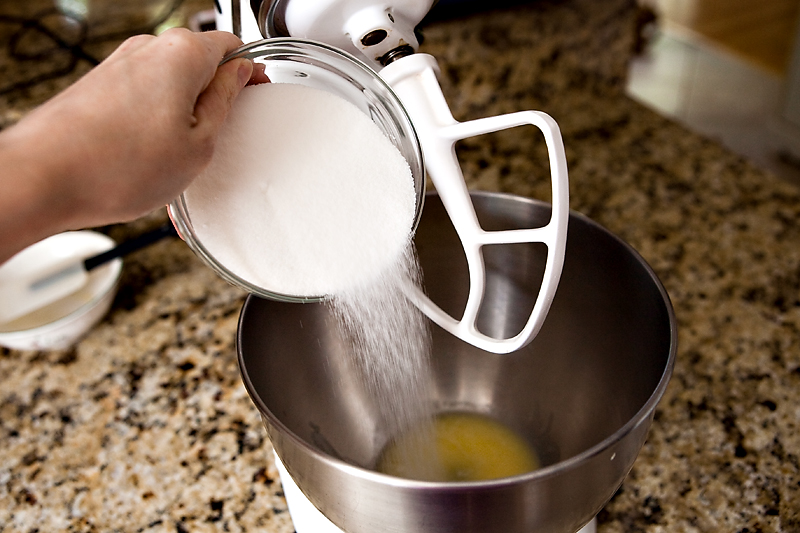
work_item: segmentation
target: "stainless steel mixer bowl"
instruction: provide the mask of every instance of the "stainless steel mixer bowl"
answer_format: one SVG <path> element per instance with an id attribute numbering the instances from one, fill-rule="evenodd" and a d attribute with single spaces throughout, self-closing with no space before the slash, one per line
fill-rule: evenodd
<path id="1" fill-rule="evenodd" d="M 434 406 L 443 411 L 473 411 L 490 415 L 525 436 L 539 454 L 544 468 L 524 475 L 483 482 L 434 483 L 395 478 L 369 470 L 390 436 L 382 432 L 380 417 L 366 389 L 348 372 L 347 351 L 325 304 L 292 304 L 249 297 L 241 313 L 238 336 L 239 359 L 244 383 L 263 417 L 272 443 L 295 482 L 313 504 L 346 533 L 531 532 L 575 532 L 593 518 L 615 493 L 638 455 L 672 370 L 678 337 L 670 299 L 653 271 L 632 248 L 586 217 L 573 213 L 570 218 L 565 265 L 559 288 L 543 329 L 532 343 L 516 353 L 501 355 L 483 352 L 434 327 L 433 338 Z M 538 244 L 490 246 L 484 250 L 488 273 L 486 297 L 478 328 L 493 336 L 510 336 L 522 327 L 536 298 L 547 249 Z M 438 197 L 429 195 L 415 239 L 427 290 L 432 299 L 456 317 L 465 304 L 469 278 L 461 246 Z M 489 193 L 473 193 L 474 206 L 485 230 L 542 226 L 550 217 L 550 205 L 519 197 Z"/>

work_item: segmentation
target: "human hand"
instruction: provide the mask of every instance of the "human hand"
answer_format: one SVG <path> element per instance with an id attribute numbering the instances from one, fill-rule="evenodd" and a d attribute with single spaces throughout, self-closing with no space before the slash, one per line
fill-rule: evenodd
<path id="1" fill-rule="evenodd" d="M 10 163 L 16 174 L 2 181 L 3 189 L 14 192 L 6 200 L 26 203 L 39 215 L 20 231 L 38 233 L 26 245 L 55 232 L 131 220 L 169 202 L 182 192 L 211 159 L 217 133 L 238 93 L 254 75 L 252 61 L 240 59 L 218 66 L 224 55 L 242 44 L 238 38 L 227 32 L 194 33 L 183 29 L 172 29 L 158 36 L 140 35 L 127 40 L 103 62 L 70 87 L 30 113 L 16 125 L 0 134 L 0 158 Z M 5 234 L 11 222 L 0 219 Z M 0 246 L 0 262 L 5 258 Z"/>

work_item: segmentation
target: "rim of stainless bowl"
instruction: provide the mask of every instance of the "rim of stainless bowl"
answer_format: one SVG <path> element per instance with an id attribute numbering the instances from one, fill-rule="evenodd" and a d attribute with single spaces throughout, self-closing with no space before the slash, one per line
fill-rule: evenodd
<path id="1" fill-rule="evenodd" d="M 631 245 L 593 220 L 575 211 L 570 211 L 570 218 L 576 218 L 589 225 L 601 230 L 628 250 L 644 268 L 660 293 L 667 311 L 670 329 L 670 346 L 666 364 L 657 385 L 645 404 L 620 428 L 611 435 L 580 453 L 566 459 L 527 473 L 493 480 L 448 482 L 424 481 L 400 478 L 351 464 L 321 452 L 299 437 L 280 421 L 267 407 L 256 390 L 248 375 L 241 349 L 242 343 L 242 325 L 246 309 L 254 297 L 248 297 L 241 310 L 237 330 L 237 357 L 243 381 L 249 395 L 260 411 L 277 428 L 303 450 L 340 470 L 358 472 L 361 477 L 378 481 L 397 487 L 416 487 L 432 489 L 441 488 L 484 488 L 505 486 L 552 477 L 564 471 L 579 467 L 583 463 L 619 442 L 641 424 L 646 422 L 663 396 L 672 374 L 677 350 L 677 327 L 675 313 L 668 293 L 652 268 Z M 541 201 L 506 193 L 478 191 L 471 191 L 472 195 L 503 198 L 532 203 L 550 205 Z"/>
<path id="2" fill-rule="evenodd" d="M 393 112 L 402 123 L 397 125 L 411 144 L 417 156 L 417 161 L 407 161 L 411 170 L 415 185 L 416 197 L 416 209 L 410 233 L 414 234 L 420 221 L 426 192 L 425 168 L 422 150 L 416 130 L 405 108 L 399 98 L 387 83 L 368 65 L 354 56 L 340 49 L 312 40 L 282 37 L 265 39 L 243 45 L 229 54 L 221 61 L 220 65 L 232 60 L 242 58 L 273 58 L 281 60 L 302 57 L 310 51 L 326 54 L 328 58 L 354 68 L 372 80 L 385 92 L 385 98 L 391 101 L 386 103 L 382 98 L 378 98 L 379 103 Z M 300 296 L 284 294 L 259 287 L 238 276 L 215 259 L 213 255 L 194 235 L 194 231 L 190 226 L 190 216 L 183 193 L 167 206 L 169 215 L 181 238 L 199 257 L 221 277 L 231 284 L 261 297 L 284 302 L 311 303 L 324 301 L 327 296 Z M 343 78 L 360 86 L 363 93 L 365 87 L 348 75 Z"/>

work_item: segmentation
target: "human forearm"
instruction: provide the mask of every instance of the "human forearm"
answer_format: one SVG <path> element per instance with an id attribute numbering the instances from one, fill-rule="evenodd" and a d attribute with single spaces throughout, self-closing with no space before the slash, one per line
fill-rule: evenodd
<path id="1" fill-rule="evenodd" d="M 58 175 L 46 169 L 46 163 L 33 154 L 30 145 L 23 147 L 26 141 L 13 129 L 0 133 L 0 219 L 0 264 L 17 252 L 29 245 L 48 236 L 78 226 L 71 226 L 71 202 L 59 185 Z"/>
<path id="2" fill-rule="evenodd" d="M 127 40 L 111 56 L 69 88 L 35 110 L 0 135 L 0 262 L 35 241 L 57 232 L 131 220 L 173 200 L 211 159 L 217 133 L 237 95 L 253 74 L 253 64 L 244 58 L 218 66 L 223 56 L 242 42 L 234 36 L 223 32 L 193 33 L 183 30 L 171 30 L 159 36 L 140 36 Z"/>

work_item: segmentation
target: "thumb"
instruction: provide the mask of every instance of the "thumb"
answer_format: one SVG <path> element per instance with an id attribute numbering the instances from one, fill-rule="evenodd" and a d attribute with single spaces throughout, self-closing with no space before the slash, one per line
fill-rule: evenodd
<path id="1" fill-rule="evenodd" d="M 196 103 L 194 115 L 196 119 L 195 128 L 215 132 L 221 127 L 241 89 L 246 85 L 253 73 L 253 63 L 249 59 L 243 58 L 227 62 L 220 66 L 208 86 L 199 96 Z"/>

